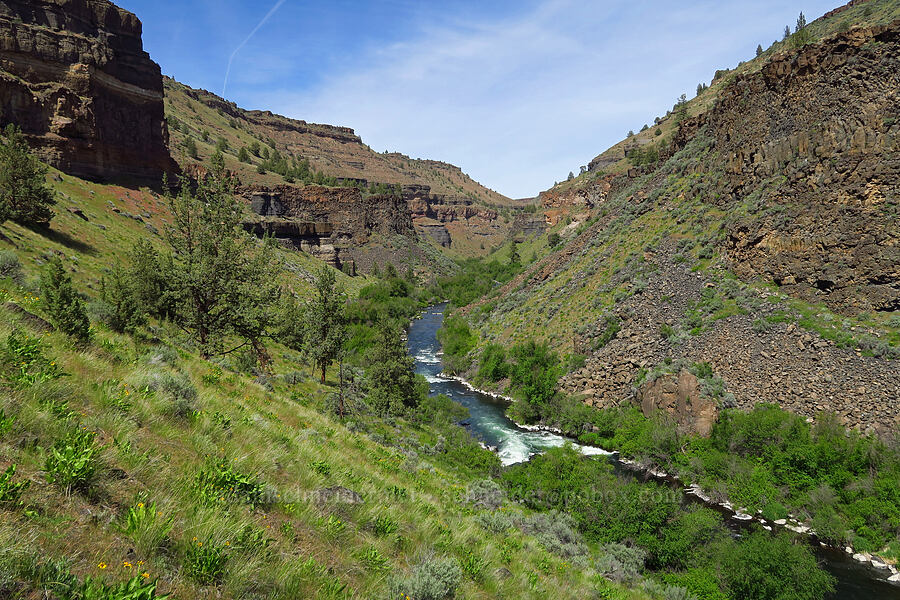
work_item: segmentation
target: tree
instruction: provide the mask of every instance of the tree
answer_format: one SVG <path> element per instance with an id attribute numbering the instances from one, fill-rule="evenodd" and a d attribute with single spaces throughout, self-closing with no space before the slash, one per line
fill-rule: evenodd
<path id="1" fill-rule="evenodd" d="M 136 243 L 131 252 L 130 259 L 130 285 L 138 305 L 142 307 L 148 314 L 158 318 L 173 318 L 175 314 L 175 309 L 172 291 L 169 284 L 172 267 L 171 256 L 162 256 L 149 240 L 141 239 Z"/>
<path id="2" fill-rule="evenodd" d="M 786 25 L 784 31 L 782 41 L 787 41 L 791 36 L 791 30 L 789 25 Z"/>
<path id="3" fill-rule="evenodd" d="M 518 400 L 522 401 L 526 405 L 521 412 L 523 416 L 531 420 L 539 415 L 541 411 L 550 401 L 555 396 L 558 380 L 562 373 L 558 356 L 550 350 L 546 343 L 538 344 L 533 339 L 526 342 L 512 347 L 510 354 L 514 362 L 510 369 L 511 386 L 515 393 Z"/>
<path id="4" fill-rule="evenodd" d="M 510 265 L 517 267 L 521 265 L 521 258 L 518 251 L 518 241 L 513 240 L 510 251 L 509 256 L 509 261 Z"/>
<path id="5" fill-rule="evenodd" d="M 650 128 L 649 127 L 648 124 L 645 123 L 641 128 L 640 130 L 641 132 L 645 131 Z"/>
<path id="6" fill-rule="evenodd" d="M 341 355 L 347 336 L 347 327 L 344 295 L 336 284 L 336 278 L 334 270 L 324 265 L 318 272 L 315 283 L 315 291 L 306 308 L 307 315 L 305 341 L 307 354 L 321 371 L 321 382 L 325 383 L 326 370 L 328 365 Z"/>
<path id="7" fill-rule="evenodd" d="M 258 157 L 260 156 L 260 145 L 258 141 L 255 140 L 250 144 L 249 149 L 250 153 Z"/>
<path id="8" fill-rule="evenodd" d="M 370 385 L 369 399 L 370 405 L 378 412 L 384 414 L 401 415 L 412 409 L 416 408 L 426 393 L 427 386 L 416 376 L 414 359 L 409 354 L 398 329 L 385 321 L 378 325 L 375 344 L 367 356 L 366 365 L 366 374 Z"/>
<path id="9" fill-rule="evenodd" d="M 660 127 L 659 129 L 658 126 L 654 132 L 654 136 L 659 137 L 661 134 L 662 136 L 662 131 Z"/>
<path id="10" fill-rule="evenodd" d="M 791 37 L 792 44 L 795 48 L 799 48 L 811 42 L 811 34 L 807 26 L 807 23 L 804 15 L 801 11 L 796 22 L 794 35 Z"/>
<path id="11" fill-rule="evenodd" d="M 184 149 L 187 156 L 191 158 L 195 159 L 199 158 L 198 150 L 195 142 L 192 137 L 187 137 L 184 142 Z"/>
<path id="12" fill-rule="evenodd" d="M 42 273 L 40 278 L 41 302 L 57 329 L 83 343 L 90 339 L 90 323 L 86 313 L 83 301 L 75 289 L 70 276 L 66 271 L 59 257 L 53 257 Z"/>
<path id="13" fill-rule="evenodd" d="M 633 130 L 629 130 L 627 134 L 627 137 L 633 137 L 635 135 Z"/>
<path id="14" fill-rule="evenodd" d="M 101 283 L 101 298 L 109 307 L 108 325 L 116 332 L 132 332 L 145 323 L 147 312 L 146 306 L 139 302 L 130 274 L 118 262 L 112 269 L 108 278 L 104 277 Z"/>
<path id="15" fill-rule="evenodd" d="M 242 212 L 220 163 L 213 160 L 212 175 L 198 182 L 195 192 L 185 180 L 177 196 L 170 199 L 173 225 L 166 230 L 166 239 L 171 251 L 168 287 L 175 307 L 174 321 L 193 336 L 204 358 L 233 351 L 223 352 L 223 343 L 228 336 L 237 336 L 245 341 L 240 347 L 251 343 L 265 367 L 265 356 L 262 338 L 265 331 L 266 313 L 278 298 L 279 289 L 275 281 L 274 262 L 271 243 L 267 241 L 261 244 L 244 232 L 241 226 Z"/>
<path id="16" fill-rule="evenodd" d="M 0 139 L 0 223 L 9 220 L 26 225 L 47 225 L 54 216 L 52 207 L 55 203 L 54 192 L 46 183 L 47 167 L 31 154 L 25 137 L 15 125 L 10 124 L 2 132 Z"/>
<path id="17" fill-rule="evenodd" d="M 245 163 L 250 163 L 251 161 L 249 153 L 246 147 L 241 147 L 238 156 L 239 161 Z"/>
<path id="18" fill-rule="evenodd" d="M 559 234 L 554 232 L 548 235 L 548 244 L 551 248 L 555 247 L 559 244 L 561 239 Z"/>
<path id="19" fill-rule="evenodd" d="M 757 58 L 763 54 L 763 49 L 761 45 L 761 44 L 757 46 L 756 53 Z"/>

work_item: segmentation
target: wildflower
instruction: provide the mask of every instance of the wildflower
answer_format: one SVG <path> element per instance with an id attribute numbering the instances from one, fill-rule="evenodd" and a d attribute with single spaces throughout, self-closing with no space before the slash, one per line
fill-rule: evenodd
<path id="1" fill-rule="evenodd" d="M 144 507 L 144 503 L 143 502 L 139 502 L 137 505 L 138 508 L 142 508 Z"/>
<path id="2" fill-rule="evenodd" d="M 133 565 L 131 562 L 127 561 L 123 561 L 123 568 L 127 568 L 130 569 L 134 566 Z"/>
<path id="3" fill-rule="evenodd" d="M 144 579 L 148 579 L 150 576 L 148 572 L 143 572 L 141 575 Z"/>
<path id="4" fill-rule="evenodd" d="M 100 570 L 104 570 L 106 569 L 108 565 L 105 562 L 101 562 L 97 565 Z"/>

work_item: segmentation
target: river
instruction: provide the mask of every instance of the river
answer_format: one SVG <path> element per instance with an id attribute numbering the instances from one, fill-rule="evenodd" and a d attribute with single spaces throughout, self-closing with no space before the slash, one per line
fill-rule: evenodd
<path id="1" fill-rule="evenodd" d="M 496 450 L 503 464 L 508 465 L 528 460 L 533 454 L 540 453 L 549 448 L 561 446 L 572 440 L 552 433 L 526 430 L 517 425 L 505 415 L 507 405 L 505 401 L 471 389 L 462 382 L 443 375 L 440 347 L 436 334 L 442 322 L 445 305 L 437 305 L 427 310 L 410 325 L 408 336 L 408 348 L 415 361 L 417 371 L 427 379 L 432 395 L 445 394 L 468 409 L 471 414 L 465 423 L 473 435 Z M 823 567 L 837 578 L 836 591 L 828 600 L 900 600 L 900 587 L 876 578 L 876 573 L 841 552 L 814 545 L 814 549 Z M 583 453 L 593 455 L 606 455 L 616 464 L 617 460 L 614 454 L 595 448 L 576 445 Z M 726 518 L 726 522 L 737 536 L 749 525 L 745 522 Z M 688 501 L 701 501 L 691 496 L 685 496 Z M 616 471 L 625 474 L 620 463 Z"/>

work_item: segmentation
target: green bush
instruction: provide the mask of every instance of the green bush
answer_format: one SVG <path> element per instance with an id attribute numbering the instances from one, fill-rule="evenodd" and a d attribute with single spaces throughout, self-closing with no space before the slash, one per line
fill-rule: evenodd
<path id="1" fill-rule="evenodd" d="M 195 482 L 195 488 L 199 497 L 205 504 L 213 506 L 233 502 L 240 502 L 255 508 L 269 503 L 264 487 L 256 477 L 241 473 L 235 470 L 226 458 L 212 464 L 197 475 Z"/>
<path id="2" fill-rule="evenodd" d="M 506 359 L 506 352 L 505 347 L 499 344 L 492 343 L 485 346 L 481 353 L 480 362 L 477 378 L 482 381 L 495 382 L 499 381 L 507 377 L 509 373 L 509 365 Z"/>
<path id="3" fill-rule="evenodd" d="M 516 398 L 524 404 L 521 415 L 529 421 L 533 421 L 537 416 L 542 408 L 547 406 L 556 393 L 559 378 L 562 374 L 562 369 L 557 354 L 552 352 L 546 343 L 537 344 L 533 339 L 513 346 L 510 353 L 513 361 L 510 371 L 511 387 Z"/>
<path id="4" fill-rule="evenodd" d="M 53 257 L 42 273 L 40 283 L 42 297 L 41 301 L 53 324 L 61 331 L 83 343 L 88 341 L 90 337 L 90 325 L 83 301 L 73 286 L 71 278 L 58 257 Z"/>
<path id="5" fill-rule="evenodd" d="M 437 336 L 441 344 L 444 355 L 443 359 L 445 368 L 449 373 L 463 373 L 470 365 L 468 354 L 476 345 L 477 339 L 470 329 L 465 320 L 457 316 L 453 315 L 445 318 Z"/>
<path id="6" fill-rule="evenodd" d="M 73 429 L 63 438 L 57 441 L 49 450 L 49 454 L 45 462 L 47 480 L 68 490 L 75 489 L 86 491 L 89 487 L 99 467 L 98 455 L 100 450 L 94 445 L 96 433 L 83 429 Z"/>
<path id="7" fill-rule="evenodd" d="M 514 522 L 520 530 L 536 537 L 539 543 L 549 552 L 566 559 L 588 554 L 588 550 L 574 520 L 566 513 L 553 510 L 547 513 L 537 513 L 525 518 L 519 519 Z"/>
<path id="8" fill-rule="evenodd" d="M 197 389 L 187 375 L 182 373 L 153 372 L 141 378 L 134 384 L 136 388 L 162 395 L 170 404 L 169 409 L 174 416 L 182 418 L 188 417 L 194 414 L 196 410 Z"/>

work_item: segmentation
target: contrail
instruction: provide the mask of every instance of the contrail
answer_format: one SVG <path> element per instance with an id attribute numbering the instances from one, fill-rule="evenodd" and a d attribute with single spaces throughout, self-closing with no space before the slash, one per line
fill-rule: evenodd
<path id="1" fill-rule="evenodd" d="M 258 31 L 277 11 L 287 0 L 279 0 L 271 9 L 252 31 L 235 49 L 232 53 L 229 59 L 222 91 L 222 97 L 225 97 L 226 90 L 233 60 L 237 54 L 253 37 Z"/>

